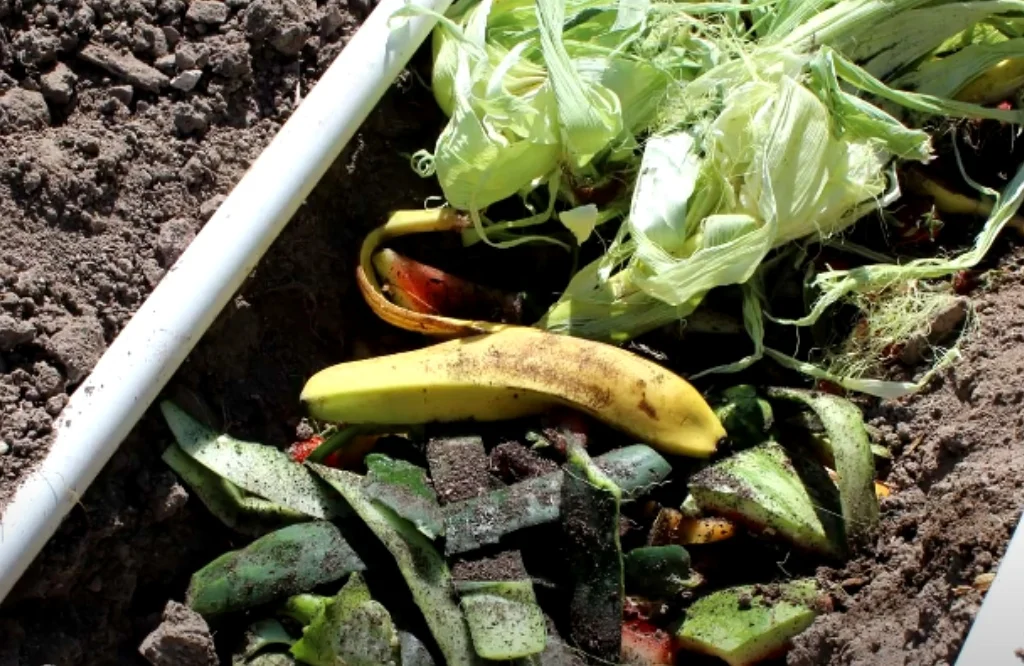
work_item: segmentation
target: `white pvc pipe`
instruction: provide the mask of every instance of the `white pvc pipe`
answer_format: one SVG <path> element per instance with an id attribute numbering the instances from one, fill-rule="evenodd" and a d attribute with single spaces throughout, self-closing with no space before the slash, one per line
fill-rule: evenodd
<path id="1" fill-rule="evenodd" d="M 1021 659 L 1016 652 L 1024 648 L 1024 528 L 1018 525 L 998 568 L 996 577 L 985 597 L 956 662 L 956 666 L 1021 666 Z"/>
<path id="2" fill-rule="evenodd" d="M 57 419 L 54 444 L 37 471 L 25 479 L 0 517 L 0 602 L 4 598 L 139 419 L 255 265 L 430 32 L 435 21 L 425 16 L 390 20 L 406 0 L 382 0 L 306 98 L 118 336 Z M 444 12 L 452 0 L 409 0 L 437 12 Z"/>

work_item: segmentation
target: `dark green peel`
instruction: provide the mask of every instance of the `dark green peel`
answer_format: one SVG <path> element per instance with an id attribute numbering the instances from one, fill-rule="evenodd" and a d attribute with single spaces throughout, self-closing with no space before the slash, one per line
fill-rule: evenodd
<path id="1" fill-rule="evenodd" d="M 444 524 L 440 506 L 433 488 L 428 483 L 426 470 L 403 460 L 393 459 L 382 454 L 368 454 L 365 459 L 368 470 L 364 483 L 364 492 L 370 498 L 386 506 L 403 518 L 413 523 L 417 529 L 430 539 L 435 539 L 444 535 Z"/>
<path id="2" fill-rule="evenodd" d="M 184 453 L 177 444 L 171 444 L 162 455 L 162 459 L 188 486 L 215 517 L 228 527 L 242 534 L 258 537 L 284 526 L 310 520 L 309 516 L 262 498 L 244 493 L 239 487 L 210 470 Z"/>
<path id="3" fill-rule="evenodd" d="M 837 396 L 799 389 L 773 388 L 768 393 L 770 397 L 799 403 L 811 409 L 819 419 L 825 430 L 826 437 L 812 437 L 810 441 L 823 449 L 819 454 L 834 459 L 847 540 L 851 545 L 866 540 L 877 526 L 879 519 L 879 507 L 874 485 L 875 468 L 873 452 L 860 410 L 851 402 Z"/>
<path id="4" fill-rule="evenodd" d="M 365 570 L 365 566 L 343 537 L 337 527 L 327 521 L 315 521 L 286 527 L 262 537 L 242 549 L 223 554 L 192 575 L 185 602 L 194 610 L 207 617 L 243 610 L 307 591 L 319 585 L 339 580 L 349 573 Z"/>
<path id="5" fill-rule="evenodd" d="M 159 406 L 182 451 L 211 471 L 247 492 L 264 498 L 273 503 L 314 518 L 327 519 L 345 515 L 345 506 L 304 467 L 295 463 L 283 452 L 271 446 L 238 440 L 225 434 L 219 434 L 200 423 L 172 403 L 165 401 Z"/>
<path id="6" fill-rule="evenodd" d="M 624 599 L 623 562 L 619 532 L 619 520 L 622 491 L 595 463 L 580 446 L 570 444 L 561 493 L 561 523 L 569 551 L 569 567 L 572 583 L 570 606 L 571 639 L 576 646 L 595 659 L 614 663 L 619 659 L 621 648 L 621 624 Z"/>
<path id="7" fill-rule="evenodd" d="M 521 529 L 554 522 L 559 519 L 561 503 L 564 471 L 560 471 L 533 478 L 476 498 L 452 503 L 444 507 L 446 538 L 446 555 L 453 555 L 471 551 L 486 545 L 497 544 L 500 539 Z M 622 492 L 624 499 L 631 499 L 648 491 L 664 480 L 671 471 L 671 466 L 662 456 L 648 446 L 639 444 L 614 450 L 596 458 L 594 462 Z"/>
<path id="8" fill-rule="evenodd" d="M 624 560 L 624 570 L 627 589 L 632 593 L 638 594 L 651 599 L 660 599 L 672 597 L 691 587 L 690 576 L 690 556 L 686 549 L 679 545 L 664 545 L 637 548 L 626 554 Z"/>
<path id="9" fill-rule="evenodd" d="M 463 616 L 455 600 L 450 572 L 443 558 L 434 548 L 430 541 L 409 522 L 381 504 L 369 499 L 363 490 L 364 478 L 356 474 L 311 463 L 310 468 L 340 493 L 355 512 L 393 555 L 418 607 L 422 613 L 449 666 L 470 666 L 478 663 Z"/>

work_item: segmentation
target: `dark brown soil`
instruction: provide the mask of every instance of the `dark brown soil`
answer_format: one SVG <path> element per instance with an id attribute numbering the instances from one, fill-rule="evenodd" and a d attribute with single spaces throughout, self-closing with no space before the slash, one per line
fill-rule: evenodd
<path id="1" fill-rule="evenodd" d="M 888 478 L 894 494 L 882 502 L 882 525 L 873 548 L 841 569 L 822 569 L 819 576 L 830 587 L 836 612 L 823 616 L 799 638 L 787 661 L 793 666 L 834 665 L 952 665 L 983 598 L 985 574 L 994 573 L 1020 516 L 1024 497 L 1024 332 L 1024 284 L 1019 253 L 1003 262 L 997 287 L 976 301 L 981 326 L 964 350 L 964 358 L 927 393 L 882 405 L 874 420 L 897 459 Z"/>
<path id="2" fill-rule="evenodd" d="M 173 0 L 101 0 L 52 3 L 0 0 L 0 333 L 0 508 L 48 448 L 52 420 L 94 363 L 295 106 L 296 95 L 307 93 L 369 9 L 357 0 L 230 0 L 226 3 Z M 180 371 L 167 391 L 219 427 L 283 447 L 303 431 L 297 395 L 307 376 L 329 362 L 391 350 L 403 339 L 371 316 L 351 281 L 359 239 L 394 208 L 417 206 L 437 188 L 410 171 L 406 156 L 425 145 L 442 120 L 428 91 L 408 72 L 380 105 Z M 189 573 L 226 548 L 242 544 L 210 518 L 158 459 L 169 438 L 157 412 L 151 412 L 126 441 L 0 609 L 0 665 L 144 664 L 138 645 L 158 625 L 167 599 L 182 599 Z M 202 73 L 197 84 L 187 93 L 169 83 L 185 71 Z M 81 55 L 88 45 L 99 47 L 112 66 Z"/>
<path id="3" fill-rule="evenodd" d="M 53 419 L 108 345 L 344 44 L 373 0 L 61 0 L 0 0 L 0 508 L 47 450 Z M 834 613 L 824 616 L 797 641 L 791 664 L 951 664 L 982 598 L 975 578 L 996 568 L 1024 500 L 1024 452 L 1019 444 L 1024 426 L 1024 290 L 1019 261 L 1010 259 L 1000 286 L 981 298 L 981 327 L 963 359 L 932 392 L 882 408 L 875 421 L 899 458 L 889 478 L 897 492 L 883 504 L 883 526 L 874 550 L 841 569 L 819 572 L 832 592 Z M 282 446 L 310 434 L 296 399 L 305 378 L 326 364 L 398 349 L 411 340 L 374 319 L 351 282 L 358 241 L 393 209 L 417 206 L 438 188 L 410 171 L 406 155 L 429 145 L 442 120 L 420 76 L 403 75 L 170 384 L 167 393 L 212 424 L 241 436 Z M 160 624 L 168 600 L 181 599 L 190 573 L 223 551 L 242 544 L 205 512 L 158 459 L 170 436 L 152 411 L 134 431 L 0 609 L 0 666 L 144 664 L 138 647 Z M 483 457 L 472 495 L 484 488 L 487 460 Z M 566 653 L 551 663 L 570 663 Z"/>

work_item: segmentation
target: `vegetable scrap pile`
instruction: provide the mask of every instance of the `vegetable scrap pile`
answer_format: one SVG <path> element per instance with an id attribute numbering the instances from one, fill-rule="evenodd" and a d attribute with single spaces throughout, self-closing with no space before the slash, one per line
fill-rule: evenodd
<path id="1" fill-rule="evenodd" d="M 163 457 L 218 520 L 253 541 L 194 573 L 185 602 L 215 625 L 235 664 L 676 664 L 699 652 L 739 666 L 776 658 L 831 602 L 810 573 L 819 564 L 840 562 L 870 543 L 888 487 L 875 478 L 891 453 L 874 438 L 845 390 L 889 398 L 916 390 L 957 355 L 957 337 L 971 333 L 970 274 L 1006 226 L 1023 231 L 1024 172 L 1010 145 L 996 174 L 967 174 L 957 139 L 964 129 L 1017 133 L 1024 80 L 1024 3 L 1019 0 L 767 0 L 721 3 L 567 0 L 457 0 L 434 31 L 432 88 L 449 121 L 432 152 L 413 156 L 420 174 L 438 178 L 447 206 L 398 212 L 363 240 L 356 279 L 372 311 L 396 327 L 441 339 L 411 351 L 341 363 L 309 377 L 300 399 L 321 434 L 286 451 L 212 431 L 169 402 L 161 406 L 176 440 Z M 536 260 L 531 291 L 495 267 L 515 247 L 565 250 L 560 266 Z M 731 384 L 702 384 L 703 393 L 672 370 L 684 358 L 707 375 L 747 372 Z M 719 335 L 718 353 L 694 355 L 681 330 Z M 460 272 L 473 252 L 496 262 L 483 277 Z M 426 238 L 449 243 L 440 262 L 430 261 Z M 748 372 L 762 358 L 791 374 Z M 809 376 L 831 391 L 805 389 Z"/>
<path id="2" fill-rule="evenodd" d="M 878 523 L 878 498 L 889 490 L 875 481 L 875 458 L 888 452 L 871 442 L 859 409 L 845 398 L 801 389 L 734 386 L 705 400 L 688 382 L 658 365 L 615 346 L 523 327 L 512 327 L 403 353 L 333 365 L 310 378 L 301 396 L 311 415 L 334 426 L 286 451 L 212 431 L 170 401 L 160 407 L 176 439 L 162 458 L 227 527 L 255 539 L 242 549 L 223 554 L 192 575 L 185 602 L 215 626 L 249 626 L 243 635 L 233 635 L 233 664 L 256 664 L 599 664 L 672 665 L 688 651 L 712 655 L 738 666 L 778 656 L 829 602 L 814 579 L 788 576 L 741 581 L 721 563 L 746 559 L 752 547 L 792 552 L 812 563 L 839 561 L 865 540 Z"/>

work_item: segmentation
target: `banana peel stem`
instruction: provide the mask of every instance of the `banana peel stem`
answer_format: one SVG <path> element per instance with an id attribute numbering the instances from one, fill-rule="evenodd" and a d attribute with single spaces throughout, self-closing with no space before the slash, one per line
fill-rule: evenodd
<path id="1" fill-rule="evenodd" d="M 362 243 L 356 277 L 357 284 L 367 304 L 381 319 L 398 328 L 436 337 L 455 338 L 503 330 L 506 325 L 483 321 L 473 321 L 417 312 L 397 305 L 385 297 L 374 268 L 372 259 L 375 252 L 386 241 L 402 236 L 421 233 L 459 231 L 467 227 L 468 222 L 453 209 L 447 207 L 427 210 L 405 210 L 394 213 L 385 224 L 369 233 Z"/>
<path id="2" fill-rule="evenodd" d="M 917 194 L 931 198 L 936 208 L 941 212 L 957 215 L 972 215 L 982 217 L 990 215 L 993 209 L 993 205 L 990 201 L 976 199 L 950 190 L 934 180 L 915 170 L 908 173 L 907 184 L 909 189 Z M 1024 217 L 1015 214 L 1009 221 L 1007 225 L 1020 235 L 1024 235 Z"/>

